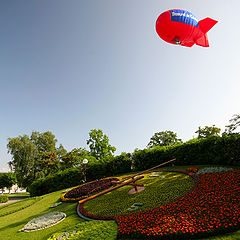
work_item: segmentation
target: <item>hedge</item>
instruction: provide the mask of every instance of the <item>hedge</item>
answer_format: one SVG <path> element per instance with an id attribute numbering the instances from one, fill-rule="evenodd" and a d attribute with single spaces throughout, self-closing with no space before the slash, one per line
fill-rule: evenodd
<path id="1" fill-rule="evenodd" d="M 3 203 L 8 202 L 8 196 L 6 195 L 2 195 L 4 194 L 0 195 L 0 203 Z"/>
<path id="2" fill-rule="evenodd" d="M 206 164 L 223 165 L 240 166 L 240 134 L 232 134 L 230 135 L 223 135 L 222 137 L 214 136 L 202 139 L 197 139 L 191 140 L 183 144 L 173 146 L 161 147 L 156 147 L 152 149 L 145 149 L 134 152 L 133 157 L 133 162 L 135 170 L 143 170 L 157 165 L 171 159 L 176 158 L 177 160 L 173 163 L 176 165 L 201 165 Z"/>
<path id="3" fill-rule="evenodd" d="M 86 171 L 87 181 L 90 181 L 119 174 L 128 172 L 132 172 L 131 171 L 132 162 L 130 158 L 130 154 L 124 153 L 121 154 L 121 155 L 104 159 L 99 160 L 95 162 L 90 162 L 87 167 Z"/>
<path id="4" fill-rule="evenodd" d="M 38 196 L 52 192 L 62 189 L 63 189 L 75 186 L 80 184 L 83 183 L 84 176 L 83 173 L 80 168 L 71 168 L 66 170 L 57 172 L 57 173 L 50 175 L 44 178 L 40 178 L 36 180 L 32 183 L 28 189 L 28 192 L 29 190 L 31 196 Z"/>

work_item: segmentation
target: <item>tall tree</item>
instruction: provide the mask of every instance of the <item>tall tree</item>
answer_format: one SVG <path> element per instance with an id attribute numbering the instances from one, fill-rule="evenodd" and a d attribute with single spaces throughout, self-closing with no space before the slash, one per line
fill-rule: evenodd
<path id="1" fill-rule="evenodd" d="M 147 147 L 152 148 L 158 146 L 164 146 L 175 145 L 183 142 L 182 141 L 182 140 L 177 138 L 177 134 L 171 131 L 161 131 L 156 133 L 151 137 L 150 141 L 147 146 Z"/>
<path id="2" fill-rule="evenodd" d="M 232 131 L 235 131 L 240 125 L 240 114 L 236 114 L 234 115 L 233 115 L 232 119 L 229 120 L 229 122 L 230 124 L 226 126 L 224 127 L 226 127 L 225 132 L 229 133 L 230 134 L 234 132 Z"/>
<path id="3" fill-rule="evenodd" d="M 7 146 L 8 152 L 12 155 L 12 159 L 9 163 L 10 168 L 13 169 L 16 174 L 19 184 L 24 187 L 28 186 L 36 178 L 43 175 L 42 168 L 40 160 L 41 159 L 40 152 L 48 152 L 55 153 L 56 149 L 56 144 L 57 140 L 56 140 L 54 135 L 50 132 L 38 133 L 40 132 L 33 131 L 30 137 L 27 135 L 20 136 L 15 138 L 9 138 Z"/>
<path id="4" fill-rule="evenodd" d="M 197 131 L 195 133 L 199 134 L 198 135 L 197 139 L 198 137 L 198 139 L 205 138 L 212 136 L 219 136 L 219 134 L 221 130 L 220 128 L 215 127 L 215 125 L 211 126 L 206 126 L 203 128 L 199 127 Z"/>
<path id="5" fill-rule="evenodd" d="M 37 148 L 27 135 L 23 135 L 15 138 L 10 138 L 8 139 L 8 143 L 7 145 L 8 151 L 12 156 L 12 161 L 8 162 L 12 170 L 13 169 L 17 177 L 20 186 L 26 187 L 31 180 L 33 180 L 35 176 L 35 170 L 36 158 L 38 154 Z"/>
<path id="6" fill-rule="evenodd" d="M 61 157 L 65 155 L 66 153 L 67 155 L 67 150 L 64 148 L 62 144 L 60 144 L 58 148 L 56 150 L 56 154 L 59 159 L 61 159 Z"/>
<path id="7" fill-rule="evenodd" d="M 49 131 L 42 133 L 35 131 L 33 131 L 31 135 L 31 140 L 35 145 L 38 149 L 39 152 L 55 152 L 56 150 L 56 145 L 57 139 L 56 139 L 54 134 L 53 134 Z"/>
<path id="8" fill-rule="evenodd" d="M 43 170 L 44 175 L 48 175 L 57 172 L 59 168 L 59 160 L 56 155 L 55 152 L 41 152 L 40 155 L 39 164 L 41 168 L 42 172 Z"/>
<path id="9" fill-rule="evenodd" d="M 69 152 L 65 154 L 61 157 L 61 167 L 65 169 L 66 168 L 80 166 L 82 164 L 82 160 L 88 157 L 89 156 L 89 152 L 84 148 L 75 148 Z"/>
<path id="10" fill-rule="evenodd" d="M 89 133 L 89 140 L 88 138 L 87 143 L 89 146 L 90 150 L 90 154 L 97 159 L 106 158 L 104 157 L 112 156 L 113 154 L 116 150 L 116 148 L 110 145 L 108 136 L 105 134 L 102 133 L 104 132 L 100 129 L 96 130 L 97 129 L 91 129 Z"/>

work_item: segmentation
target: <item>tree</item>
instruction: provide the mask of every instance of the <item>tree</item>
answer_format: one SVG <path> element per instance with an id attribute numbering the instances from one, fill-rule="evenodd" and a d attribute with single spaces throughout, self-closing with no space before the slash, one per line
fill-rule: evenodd
<path id="1" fill-rule="evenodd" d="M 33 131 L 30 137 L 26 135 L 8 139 L 8 145 L 7 143 L 8 153 L 12 154 L 12 159 L 9 163 L 10 168 L 15 172 L 19 183 L 21 187 L 26 187 L 39 176 L 44 174 L 41 164 L 40 159 L 41 159 L 40 152 L 56 152 L 56 144 L 57 140 L 56 140 L 54 135 L 50 132 L 38 133 L 40 132 Z"/>
<path id="2" fill-rule="evenodd" d="M 221 130 L 220 128 L 215 127 L 215 125 L 211 126 L 206 126 L 203 128 L 199 127 L 197 131 L 194 133 L 198 133 L 198 137 L 196 138 L 200 139 L 205 138 L 212 136 L 219 136 L 219 134 Z"/>
<path id="3" fill-rule="evenodd" d="M 89 131 L 89 138 L 87 141 L 88 146 L 89 144 L 90 152 L 91 156 L 95 157 L 97 159 L 105 158 L 106 157 L 113 156 L 113 154 L 116 150 L 117 149 L 109 144 L 109 139 L 106 134 L 103 134 L 103 131 L 100 129 L 97 130 L 95 129 Z"/>
<path id="4" fill-rule="evenodd" d="M 8 154 L 9 152 L 12 156 L 12 160 L 9 163 L 10 168 L 13 169 L 17 177 L 19 183 L 21 187 L 26 187 L 30 181 L 31 182 L 35 177 L 36 169 L 35 167 L 36 163 L 36 158 L 38 154 L 37 148 L 27 135 L 23 135 L 15 138 L 10 138 L 9 137 L 7 146 L 8 150 Z"/>
<path id="5" fill-rule="evenodd" d="M 10 194 L 10 190 L 15 183 L 16 185 L 17 181 L 16 174 L 12 172 L 9 172 L 5 174 L 6 182 L 5 186 L 9 191 Z"/>
<path id="6" fill-rule="evenodd" d="M 147 146 L 149 148 L 153 148 L 157 146 L 164 146 L 175 145 L 183 142 L 182 141 L 182 140 L 177 138 L 177 134 L 171 131 L 161 131 L 156 133 L 151 137 L 150 141 Z"/>
<path id="7" fill-rule="evenodd" d="M 229 120 L 229 122 L 230 124 L 226 126 L 224 127 L 226 127 L 225 132 L 227 132 L 229 134 L 233 133 L 233 131 L 235 131 L 240 125 L 240 114 L 236 114 L 234 115 L 233 115 L 232 119 Z"/>
<path id="8" fill-rule="evenodd" d="M 57 139 L 55 139 L 55 135 L 53 134 L 49 131 L 42 133 L 36 132 L 38 131 L 33 131 L 31 135 L 31 140 L 35 145 L 37 148 L 39 152 L 55 152 L 56 150 L 56 145 Z"/>
<path id="9" fill-rule="evenodd" d="M 57 172 L 57 171 L 59 168 L 59 160 L 56 155 L 55 152 L 41 152 L 40 155 L 39 164 L 42 170 L 43 172 L 44 170 L 44 175 L 46 176 L 53 173 Z"/>
<path id="10" fill-rule="evenodd" d="M 59 159 L 61 159 L 61 157 L 65 155 L 66 153 L 67 155 L 67 150 L 64 148 L 62 144 L 60 144 L 58 148 L 56 150 L 56 154 Z"/>
<path id="11" fill-rule="evenodd" d="M 3 193 L 4 188 L 7 188 L 9 191 L 10 194 L 10 190 L 13 185 L 17 183 L 16 175 L 12 172 L 7 172 L 9 173 L 1 173 L 0 176 L 0 187 L 2 190 Z"/>
<path id="12" fill-rule="evenodd" d="M 64 170 L 66 168 L 80 166 L 82 164 L 82 160 L 88 157 L 89 156 L 89 152 L 84 148 L 75 148 L 69 152 L 65 154 L 61 157 L 61 166 Z"/>

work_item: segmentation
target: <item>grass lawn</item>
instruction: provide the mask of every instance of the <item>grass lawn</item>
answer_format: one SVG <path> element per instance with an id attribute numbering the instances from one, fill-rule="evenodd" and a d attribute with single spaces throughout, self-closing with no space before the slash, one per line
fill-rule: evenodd
<path id="1" fill-rule="evenodd" d="M 13 199 L 21 198 L 25 198 L 30 197 L 30 193 L 26 192 L 22 192 L 24 193 L 15 193 L 7 194 L 8 198 L 10 199 L 15 198 Z"/>
<path id="2" fill-rule="evenodd" d="M 76 203 L 64 203 L 55 208 L 50 208 L 50 206 L 58 201 L 62 193 L 62 190 L 42 196 L 44 197 L 28 207 L 25 208 L 14 213 L 10 214 L 0 217 L 0 235 L 2 240 L 13 240 L 11 239 L 18 240 L 30 240 L 28 239 L 39 240 L 46 239 L 54 233 L 66 228 L 70 228 L 76 224 L 84 220 L 82 220 L 77 216 L 76 211 Z M 50 212 L 54 212 L 55 211 L 60 211 L 66 213 L 67 216 L 65 220 L 54 226 L 38 231 L 30 232 L 26 233 L 22 232 L 18 232 L 26 223 L 36 217 Z M 25 204 L 26 200 L 23 200 L 9 205 L 9 207 L 13 204 L 15 208 L 21 208 L 22 205 Z M 0 215 L 2 211 L 6 211 L 6 207 L 4 208 L 0 208 Z"/>
<path id="3" fill-rule="evenodd" d="M 74 229 L 79 232 L 78 238 L 70 238 L 73 239 L 85 239 L 100 240 L 104 239 L 108 240 L 112 240 L 116 239 L 116 224 L 112 221 L 106 222 L 106 224 L 100 221 L 87 222 L 79 218 L 76 213 L 76 203 L 64 203 L 54 208 L 50 208 L 51 205 L 59 201 L 60 197 L 62 194 L 62 190 L 35 198 L 28 198 L 21 201 L 10 204 L 4 205 L 0 207 L 0 239 L 3 240 L 47 240 L 52 234 L 57 233 L 58 236 L 65 231 Z M 49 228 L 33 232 L 26 233 L 22 232 L 18 232 L 26 223 L 34 218 L 49 212 L 54 212 L 59 211 L 66 213 L 67 216 L 65 220 Z M 166 193 L 166 200 L 163 196 L 161 200 L 163 205 L 169 198 L 173 200 L 178 197 L 180 192 L 177 189 L 177 183 L 183 181 L 180 188 L 183 193 L 192 186 L 192 180 L 185 176 L 177 175 L 174 178 L 174 173 L 163 173 L 167 175 L 162 181 L 162 191 L 167 188 L 172 189 L 168 192 L 176 192 L 176 196 L 171 196 Z M 109 213 L 119 208 L 117 207 L 119 195 L 123 194 L 127 196 L 124 202 L 128 201 L 127 197 L 131 196 L 125 193 L 132 187 L 126 187 L 122 190 L 113 194 L 106 195 L 105 197 L 115 201 L 115 207 L 111 207 L 109 203 L 105 202 L 109 207 Z M 202 240 L 231 240 L 240 239 L 240 230 L 236 232 L 217 236 L 218 237 L 205 238 Z M 137 202 L 144 202 L 147 209 L 147 202 L 145 197 L 143 196 L 147 189 L 147 187 L 143 192 L 133 195 L 135 199 L 133 201 L 129 199 L 130 204 Z M 158 181 L 157 178 L 152 178 L 152 183 L 148 177 L 140 181 L 145 181 L 144 184 L 153 190 Z M 109 234 L 103 237 L 102 232 L 103 231 L 109 232 Z M 185 169 L 182 165 L 181 167 L 174 167 L 174 169 Z M 95 207 L 95 211 L 99 212 L 99 207 Z M 109 214 L 104 210 L 103 214 Z M 181 188 L 183 184 L 186 188 Z M 169 169 L 173 169 L 173 167 L 169 167 Z M 157 201 L 158 197 L 154 199 Z M 140 208 L 143 209 L 144 205 Z M 93 237 L 88 238 L 90 235 Z M 25 197 L 28 197 L 26 193 Z M 99 201 L 102 200 L 97 198 Z M 91 208 L 94 209 L 93 205 Z"/>

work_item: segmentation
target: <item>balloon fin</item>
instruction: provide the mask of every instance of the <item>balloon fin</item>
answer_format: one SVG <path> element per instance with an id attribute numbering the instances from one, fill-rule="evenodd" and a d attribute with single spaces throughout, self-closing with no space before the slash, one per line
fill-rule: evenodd
<path id="1" fill-rule="evenodd" d="M 199 27 L 203 33 L 207 33 L 218 21 L 215 20 L 210 18 L 206 18 L 200 21 L 199 22 Z"/>
<path id="2" fill-rule="evenodd" d="M 197 45 L 204 47 L 209 47 L 209 44 L 207 34 L 205 34 L 194 42 L 196 42 L 196 46 Z"/>

